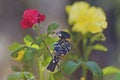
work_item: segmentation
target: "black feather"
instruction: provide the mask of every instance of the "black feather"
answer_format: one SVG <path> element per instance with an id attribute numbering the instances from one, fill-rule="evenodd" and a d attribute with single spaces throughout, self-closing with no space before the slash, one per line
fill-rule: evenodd
<path id="1" fill-rule="evenodd" d="M 47 70 L 51 70 L 49 71 L 54 72 L 55 69 L 59 61 L 58 57 L 57 59 L 56 57 L 56 55 L 51 61 L 49 65 L 47 66 Z"/>

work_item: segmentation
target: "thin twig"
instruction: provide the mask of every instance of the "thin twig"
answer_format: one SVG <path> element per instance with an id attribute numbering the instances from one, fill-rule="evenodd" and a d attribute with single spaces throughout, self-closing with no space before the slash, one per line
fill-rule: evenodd
<path id="1" fill-rule="evenodd" d="M 52 54 L 49 49 L 45 41 L 43 39 L 42 41 L 46 48 L 52 58 L 53 58 Z M 40 25 L 38 23 L 38 36 L 41 36 L 40 31 Z"/>
<path id="2" fill-rule="evenodd" d="M 42 41 L 49 53 L 51 57 L 53 57 L 52 54 L 49 49 L 47 45 L 43 39 Z"/>

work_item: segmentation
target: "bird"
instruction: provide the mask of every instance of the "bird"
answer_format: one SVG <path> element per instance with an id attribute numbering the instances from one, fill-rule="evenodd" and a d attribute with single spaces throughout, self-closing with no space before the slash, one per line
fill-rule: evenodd
<path id="1" fill-rule="evenodd" d="M 47 70 L 51 70 L 49 71 L 54 72 L 56 67 L 58 63 L 61 58 L 62 57 L 63 57 L 70 51 L 71 47 L 70 42 L 67 40 L 70 39 L 70 35 L 66 32 L 64 31 L 60 31 L 55 34 L 60 38 L 57 42 L 55 42 L 53 51 L 54 53 L 54 55 L 52 59 L 47 67 Z"/>

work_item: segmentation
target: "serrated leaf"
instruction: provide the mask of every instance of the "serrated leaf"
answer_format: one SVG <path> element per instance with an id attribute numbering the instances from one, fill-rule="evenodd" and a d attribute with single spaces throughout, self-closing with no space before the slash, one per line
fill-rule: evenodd
<path id="1" fill-rule="evenodd" d="M 27 50 L 26 50 L 25 54 L 24 52 L 23 60 L 28 61 L 32 60 L 34 57 L 36 51 L 37 50 L 32 48 Z"/>
<path id="2" fill-rule="evenodd" d="M 120 69 L 113 66 L 107 66 L 109 67 L 105 67 L 103 70 L 103 75 L 108 75 L 118 73 L 120 73 Z"/>
<path id="3" fill-rule="evenodd" d="M 105 47 L 106 46 L 99 44 L 97 44 L 91 47 L 95 50 L 104 51 L 105 52 L 109 50 Z"/>
<path id="4" fill-rule="evenodd" d="M 9 50 L 15 50 L 21 47 L 21 45 L 15 42 L 15 43 L 12 44 L 9 48 Z"/>
<path id="5" fill-rule="evenodd" d="M 26 46 L 31 46 L 31 44 L 32 44 L 34 40 L 33 39 L 30 35 L 26 35 L 24 38 L 24 42 Z"/>
<path id="6" fill-rule="evenodd" d="M 93 80 L 102 80 L 103 74 L 102 70 L 99 66 L 98 64 L 93 61 L 89 61 L 85 63 L 85 64 L 88 70 L 89 69 L 93 74 Z"/>
<path id="7" fill-rule="evenodd" d="M 69 75 L 71 75 L 74 71 L 78 69 L 82 63 L 80 63 L 82 62 L 78 63 L 71 61 L 67 61 L 69 62 L 66 62 L 62 64 L 62 68 L 66 74 L 67 73 Z"/>
<path id="8" fill-rule="evenodd" d="M 49 25 L 47 29 L 47 33 L 50 34 L 54 34 L 55 33 L 54 30 L 55 30 L 60 26 L 58 24 L 54 23 L 53 23 Z"/>

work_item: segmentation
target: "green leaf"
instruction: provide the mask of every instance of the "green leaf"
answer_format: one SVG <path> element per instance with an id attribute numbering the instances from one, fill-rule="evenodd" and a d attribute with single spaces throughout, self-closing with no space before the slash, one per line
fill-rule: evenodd
<path id="1" fill-rule="evenodd" d="M 43 55 L 44 58 L 41 64 L 45 67 L 49 64 L 51 60 L 51 57 L 48 52 L 46 55 Z"/>
<path id="2" fill-rule="evenodd" d="M 8 76 L 7 80 L 19 80 L 20 76 L 20 74 L 16 72 L 17 73 L 12 74 Z"/>
<path id="3" fill-rule="evenodd" d="M 18 52 L 26 47 L 24 46 L 22 46 L 18 48 L 12 52 L 11 56 L 15 58 L 18 56 Z"/>
<path id="4" fill-rule="evenodd" d="M 120 73 L 119 73 L 115 75 L 115 79 L 113 80 L 120 80 Z"/>
<path id="5" fill-rule="evenodd" d="M 106 39 L 106 38 L 103 33 L 98 33 L 94 35 L 93 36 L 90 40 L 91 43 L 94 43 L 96 41 L 105 41 Z"/>
<path id="6" fill-rule="evenodd" d="M 44 39 L 44 40 L 48 46 L 50 50 L 53 50 L 54 47 L 54 43 L 59 40 L 58 36 L 56 39 L 56 37 L 52 38 L 54 37 L 48 37 Z"/>
<path id="7" fill-rule="evenodd" d="M 47 29 L 47 33 L 50 34 L 54 34 L 55 33 L 54 30 L 55 30 L 60 26 L 58 24 L 54 23 L 53 23 L 49 25 Z"/>
<path id="8" fill-rule="evenodd" d="M 36 37 L 35 42 L 36 44 L 40 46 L 42 43 L 43 38 L 44 40 L 44 36 L 39 36 L 41 37 Z"/>
<path id="9" fill-rule="evenodd" d="M 109 50 L 104 46 L 100 44 L 97 44 L 91 47 L 95 50 L 104 51 L 105 52 Z"/>
<path id="10" fill-rule="evenodd" d="M 32 60 L 34 57 L 36 50 L 36 49 L 31 48 L 27 50 L 26 51 L 24 54 L 23 60 L 28 61 Z"/>
<path id="11" fill-rule="evenodd" d="M 24 72 L 24 75 L 27 80 L 36 80 L 34 75 L 32 73 L 28 72 Z"/>
<path id="12" fill-rule="evenodd" d="M 76 63 L 72 61 L 68 61 L 68 62 L 63 63 L 62 66 L 61 66 L 65 73 L 68 73 L 66 74 L 70 75 L 76 70 L 80 67 L 81 63 L 82 62 Z"/>
<path id="13" fill-rule="evenodd" d="M 28 72 L 16 72 L 8 76 L 7 80 L 36 80 L 34 75 L 32 73 Z"/>
<path id="14" fill-rule="evenodd" d="M 48 29 L 52 29 L 53 30 L 57 29 L 59 25 L 55 23 L 53 23 L 49 25 L 48 28 Z"/>
<path id="15" fill-rule="evenodd" d="M 120 73 L 120 69 L 112 66 L 107 66 L 109 67 L 105 67 L 103 70 L 103 75 L 108 75 L 118 73 Z"/>
<path id="16" fill-rule="evenodd" d="M 93 74 L 93 80 L 102 80 L 103 74 L 102 70 L 97 63 L 96 63 L 92 61 L 89 61 L 85 63 L 85 64 L 88 70 L 89 69 Z"/>
<path id="17" fill-rule="evenodd" d="M 30 35 L 26 35 L 24 38 L 24 42 L 26 45 L 27 46 L 31 46 L 31 44 L 32 44 L 34 40 L 33 39 Z"/>
<path id="18" fill-rule="evenodd" d="M 15 43 L 12 44 L 9 48 L 9 50 L 15 50 L 21 47 L 21 45 L 15 42 Z"/>

